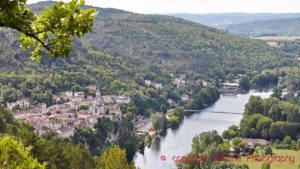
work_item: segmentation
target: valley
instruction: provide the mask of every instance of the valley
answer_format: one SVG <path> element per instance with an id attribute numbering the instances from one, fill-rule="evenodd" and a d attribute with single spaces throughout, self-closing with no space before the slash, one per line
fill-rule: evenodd
<path id="1" fill-rule="evenodd" d="M 18 0 L 17 6 L 11 1 L 4 0 L 0 5 L 0 147 L 6 155 L 0 155 L 0 168 L 22 166 L 26 168 L 28 164 L 17 158 L 24 159 L 37 168 L 58 169 L 112 169 L 120 166 L 125 169 L 176 168 L 224 168 L 257 169 L 269 163 L 245 162 L 245 156 L 272 156 L 272 151 L 276 154 L 299 152 L 300 146 L 299 130 L 300 116 L 300 41 L 298 35 L 298 21 L 299 13 L 259 13 L 253 14 L 243 13 L 194 14 L 180 13 L 164 15 L 160 14 L 141 14 L 118 9 L 84 5 L 84 1 L 72 1 L 68 3 L 49 1 L 41 1 L 31 4 Z M 207 157 L 205 161 L 174 161 L 174 156 L 191 158 L 203 155 Z M 214 156 L 242 157 L 241 163 L 223 160 L 215 161 Z M 300 162 L 297 154 L 294 168 Z M 10 147 L 12 151 L 6 151 L 6 147 Z M 10 152 L 23 155 L 18 156 Z M 283 164 L 287 168 L 292 166 Z"/>

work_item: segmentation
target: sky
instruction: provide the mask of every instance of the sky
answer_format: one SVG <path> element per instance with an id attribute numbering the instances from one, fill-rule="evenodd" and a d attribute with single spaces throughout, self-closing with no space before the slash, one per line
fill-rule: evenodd
<path id="1" fill-rule="evenodd" d="M 300 13 L 300 0 L 86 0 L 86 4 L 99 7 L 107 7 L 120 9 L 132 12 L 148 14 L 152 13 L 216 13 L 235 12 L 258 13 Z M 41 0 L 28 0 L 27 3 L 35 3 Z"/>

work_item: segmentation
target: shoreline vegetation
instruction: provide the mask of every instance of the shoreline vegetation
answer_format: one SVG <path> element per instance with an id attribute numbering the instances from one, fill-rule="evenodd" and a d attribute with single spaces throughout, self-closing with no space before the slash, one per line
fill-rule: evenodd
<path id="1" fill-rule="evenodd" d="M 142 153 L 144 151 L 142 150 L 144 147 L 151 147 L 152 141 L 156 141 L 160 139 L 160 137 L 164 137 L 167 133 L 167 129 L 176 129 L 180 128 L 180 124 L 183 123 L 184 119 L 188 116 L 197 113 L 201 113 L 201 111 L 213 105 L 220 97 L 220 95 L 236 95 L 236 93 L 224 93 L 218 92 L 218 97 L 209 104 L 204 104 L 200 110 L 199 108 L 199 112 L 193 112 L 195 111 L 190 112 L 186 111 L 185 110 L 184 106 L 179 108 L 175 108 L 175 110 L 171 113 L 165 115 L 167 119 L 165 123 L 167 124 L 166 126 L 160 125 L 164 128 L 159 128 L 156 130 L 152 127 L 154 126 L 148 127 L 148 132 L 139 132 L 138 130 L 138 135 L 144 135 L 144 141 L 143 141 L 144 146 L 142 146 L 140 146 L 139 150 L 136 150 Z M 246 90 L 247 89 L 240 89 L 239 95 L 240 94 L 246 94 L 250 92 L 252 90 L 267 90 L 267 91 L 271 90 L 275 86 L 273 85 L 269 86 L 255 86 Z M 170 117 L 174 116 L 175 113 L 175 116 L 179 116 L 178 120 L 176 120 L 176 123 L 172 123 L 172 121 Z M 149 122 L 149 123 L 153 123 L 151 118 Z M 187 104 L 185 106 L 189 104 L 187 102 Z"/>
<path id="2" fill-rule="evenodd" d="M 273 93 L 271 97 L 263 99 L 258 96 L 251 96 L 245 106 L 244 115 L 238 127 L 235 125 L 231 126 L 220 135 L 215 131 L 203 132 L 193 138 L 192 151 L 187 156 L 199 155 L 203 154 L 207 155 L 209 160 L 216 155 L 229 156 L 233 156 L 240 160 L 232 161 L 226 161 L 225 158 L 218 161 L 208 160 L 200 164 L 193 162 L 187 163 L 177 162 L 176 166 L 184 169 L 198 166 L 209 167 L 234 167 L 242 169 L 246 169 L 253 168 L 257 169 L 266 165 L 272 166 L 278 168 L 280 167 L 284 169 L 291 168 L 300 168 L 300 162 L 296 160 L 293 160 L 289 162 L 285 161 L 278 163 L 269 161 L 265 162 L 262 160 L 260 156 L 265 156 L 264 159 L 276 158 L 278 157 L 287 158 L 287 156 L 292 159 L 299 159 L 300 151 L 300 108 L 299 104 L 290 99 L 291 96 L 285 96 L 277 93 L 278 86 L 284 85 L 282 81 L 273 89 Z M 253 160 L 249 161 L 250 156 Z M 299 97 L 295 95 L 291 97 Z"/>
<path id="3" fill-rule="evenodd" d="M 150 147 L 153 141 L 159 140 L 161 136 L 162 137 L 166 135 L 167 131 L 168 128 L 175 129 L 179 128 L 181 123 L 183 122 L 185 117 L 195 113 L 193 112 L 188 112 L 184 110 L 187 109 L 195 109 L 200 111 L 212 105 L 219 99 L 220 95 L 219 89 L 215 87 L 211 86 L 207 86 L 199 91 L 198 93 L 194 95 L 193 100 L 184 103 L 181 107 L 177 107 L 166 113 L 167 114 L 157 113 L 153 114 L 150 119 L 152 126 L 148 131 L 149 132 L 140 132 L 139 134 L 143 135 L 144 133 L 142 144 L 139 149 L 139 152 L 143 152 L 144 145 L 145 146 Z"/>

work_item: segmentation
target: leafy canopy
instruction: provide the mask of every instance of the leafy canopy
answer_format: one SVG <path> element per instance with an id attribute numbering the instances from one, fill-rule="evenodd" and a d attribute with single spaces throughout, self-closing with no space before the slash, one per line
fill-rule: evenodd
<path id="1" fill-rule="evenodd" d="M 115 145 L 103 151 L 100 157 L 100 169 L 134 169 L 135 167 L 134 163 L 133 162 L 129 163 L 127 162 L 126 155 L 126 151 L 121 149 L 119 146 Z"/>
<path id="2" fill-rule="evenodd" d="M 0 168 L 13 169 L 45 169 L 46 167 L 46 163 L 41 164 L 35 159 L 30 156 L 30 148 L 26 147 L 23 146 L 23 144 L 15 140 L 9 136 L 1 136 L 0 141 Z"/>
<path id="3" fill-rule="evenodd" d="M 0 27 L 6 27 L 14 29 L 22 33 L 21 37 L 19 39 L 24 50 L 31 48 L 31 59 L 39 62 L 41 58 L 42 49 L 46 49 L 48 56 L 59 57 L 68 56 L 72 50 L 72 42 L 73 38 L 78 38 L 93 30 L 94 20 L 96 13 L 95 9 L 91 8 L 87 9 L 80 9 L 86 2 L 83 0 L 73 0 L 68 3 L 58 2 L 54 7 L 46 7 L 46 9 L 36 15 L 26 7 L 26 0 L 1 0 L 0 5 Z"/>

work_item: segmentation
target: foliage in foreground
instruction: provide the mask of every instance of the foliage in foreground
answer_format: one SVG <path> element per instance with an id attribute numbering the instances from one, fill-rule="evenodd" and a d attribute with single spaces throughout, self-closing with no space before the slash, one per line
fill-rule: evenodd
<path id="1" fill-rule="evenodd" d="M 85 10 L 81 8 L 85 2 L 84 0 L 73 0 L 68 3 L 58 2 L 52 7 L 48 7 L 40 13 L 36 15 L 26 6 L 26 0 L 1 0 L 0 5 L 0 27 L 5 27 L 17 30 L 23 34 L 19 39 L 22 45 L 23 49 L 33 48 L 30 59 L 40 62 L 42 49 L 46 49 L 48 55 L 56 57 L 68 56 L 72 50 L 72 42 L 73 38 L 78 38 L 93 30 L 94 20 L 96 14 L 95 9 L 90 8 Z"/>
<path id="2" fill-rule="evenodd" d="M 22 169 L 45 169 L 46 167 L 46 163 L 40 164 L 37 160 L 30 156 L 30 147 L 24 147 L 24 145 L 18 141 L 6 135 L 0 137 L 0 168 L 11 169 L 17 169 L 15 168 Z"/>
<path id="3" fill-rule="evenodd" d="M 115 145 L 103 151 L 100 157 L 100 169 L 135 169 L 134 162 L 128 163 L 126 158 L 126 154 L 125 150 L 120 149 L 120 147 L 116 145 Z"/>

